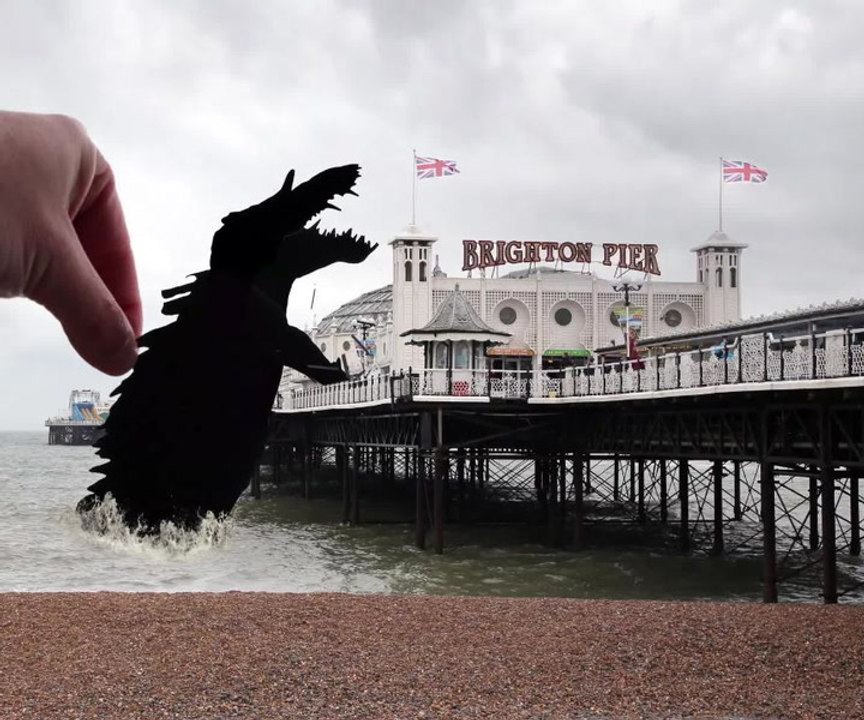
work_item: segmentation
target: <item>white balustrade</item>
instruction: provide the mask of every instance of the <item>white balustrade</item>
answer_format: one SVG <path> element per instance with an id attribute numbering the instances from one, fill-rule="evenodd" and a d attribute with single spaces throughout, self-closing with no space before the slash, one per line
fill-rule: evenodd
<path id="1" fill-rule="evenodd" d="M 536 379 L 530 371 L 471 369 L 427 369 L 385 376 L 378 376 L 283 393 L 282 408 L 289 410 L 320 408 L 408 398 L 417 395 L 467 397 L 524 398 L 528 397 L 557 398 L 638 393 L 687 388 L 720 386 L 725 384 L 804 380 L 864 375 L 864 330 L 840 330 L 812 336 L 778 337 L 759 335 L 745 336 L 715 348 L 645 358 L 641 360 L 541 372 Z"/>

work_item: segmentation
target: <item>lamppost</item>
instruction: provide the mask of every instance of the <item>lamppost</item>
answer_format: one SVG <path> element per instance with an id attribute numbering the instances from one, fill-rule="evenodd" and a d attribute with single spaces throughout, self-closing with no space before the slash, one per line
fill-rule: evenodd
<path id="1" fill-rule="evenodd" d="M 642 289 L 642 283 L 632 283 L 626 280 L 613 286 L 614 292 L 624 292 L 625 323 L 624 327 L 625 347 L 625 351 L 627 359 L 631 359 L 630 330 L 630 292 L 636 293 Z"/>
<path id="2" fill-rule="evenodd" d="M 361 347 L 362 351 L 361 360 L 362 368 L 361 375 L 365 376 L 367 368 L 367 359 L 370 355 L 367 345 L 368 332 L 370 328 L 375 327 L 375 323 L 372 320 L 364 318 L 357 318 L 353 323 L 355 327 L 360 328 L 362 340 L 358 343 Z M 355 342 L 357 339 L 355 336 Z"/>

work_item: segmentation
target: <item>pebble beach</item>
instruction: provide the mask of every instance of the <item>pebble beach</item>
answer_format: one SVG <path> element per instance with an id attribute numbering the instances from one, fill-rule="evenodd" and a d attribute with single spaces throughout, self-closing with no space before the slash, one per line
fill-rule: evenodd
<path id="1" fill-rule="evenodd" d="M 6 593 L 0 597 L 0 718 L 14 718 L 845 718 L 864 717 L 864 610 L 859 607 L 778 604 L 629 601 L 327 594 L 209 593 Z"/>

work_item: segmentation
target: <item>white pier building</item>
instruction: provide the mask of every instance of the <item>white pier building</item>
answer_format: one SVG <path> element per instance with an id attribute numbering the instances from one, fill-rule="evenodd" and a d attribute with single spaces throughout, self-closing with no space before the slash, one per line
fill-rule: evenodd
<path id="1" fill-rule="evenodd" d="M 622 344 L 625 311 L 623 293 L 615 289 L 619 281 L 598 276 L 587 263 L 543 264 L 545 257 L 565 257 L 563 245 L 553 244 L 538 262 L 507 272 L 505 267 L 486 268 L 456 277 L 438 266 L 435 248 L 438 239 L 411 225 L 388 243 L 392 254 L 392 284 L 369 291 L 324 317 L 310 333 L 329 360 L 343 359 L 353 374 L 443 367 L 488 369 L 538 377 L 542 370 L 586 364 L 596 348 Z M 630 293 L 627 314 L 641 337 L 656 337 L 739 320 L 743 244 L 732 242 L 724 233 L 716 232 L 694 249 L 693 277 L 689 280 L 661 280 L 643 273 L 628 273 L 642 286 Z M 457 288 L 487 329 L 500 334 L 498 343 L 472 344 L 468 336 L 435 343 L 435 335 L 426 334 L 432 345 L 412 344 L 410 331 L 426 327 Z M 499 246 L 500 258 L 505 242 L 486 243 Z M 655 246 L 611 246 L 625 249 Z M 356 321 L 368 320 L 365 331 Z M 303 380 L 295 373 L 291 380 Z M 514 251 L 511 257 L 524 258 Z"/>

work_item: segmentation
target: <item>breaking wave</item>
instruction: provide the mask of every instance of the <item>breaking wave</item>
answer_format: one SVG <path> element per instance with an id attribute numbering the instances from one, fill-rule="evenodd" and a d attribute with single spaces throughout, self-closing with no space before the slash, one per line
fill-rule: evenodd
<path id="1" fill-rule="evenodd" d="M 162 522 L 158 533 L 144 532 L 142 526 L 131 528 L 124 523 L 121 513 L 113 497 L 108 493 L 101 502 L 95 504 L 89 509 L 78 512 L 82 528 L 100 543 L 145 551 L 157 551 L 171 555 L 184 555 L 223 546 L 233 531 L 234 521 L 231 516 L 215 517 L 211 511 L 203 517 L 197 529 L 189 529 L 180 527 L 169 521 Z"/>

